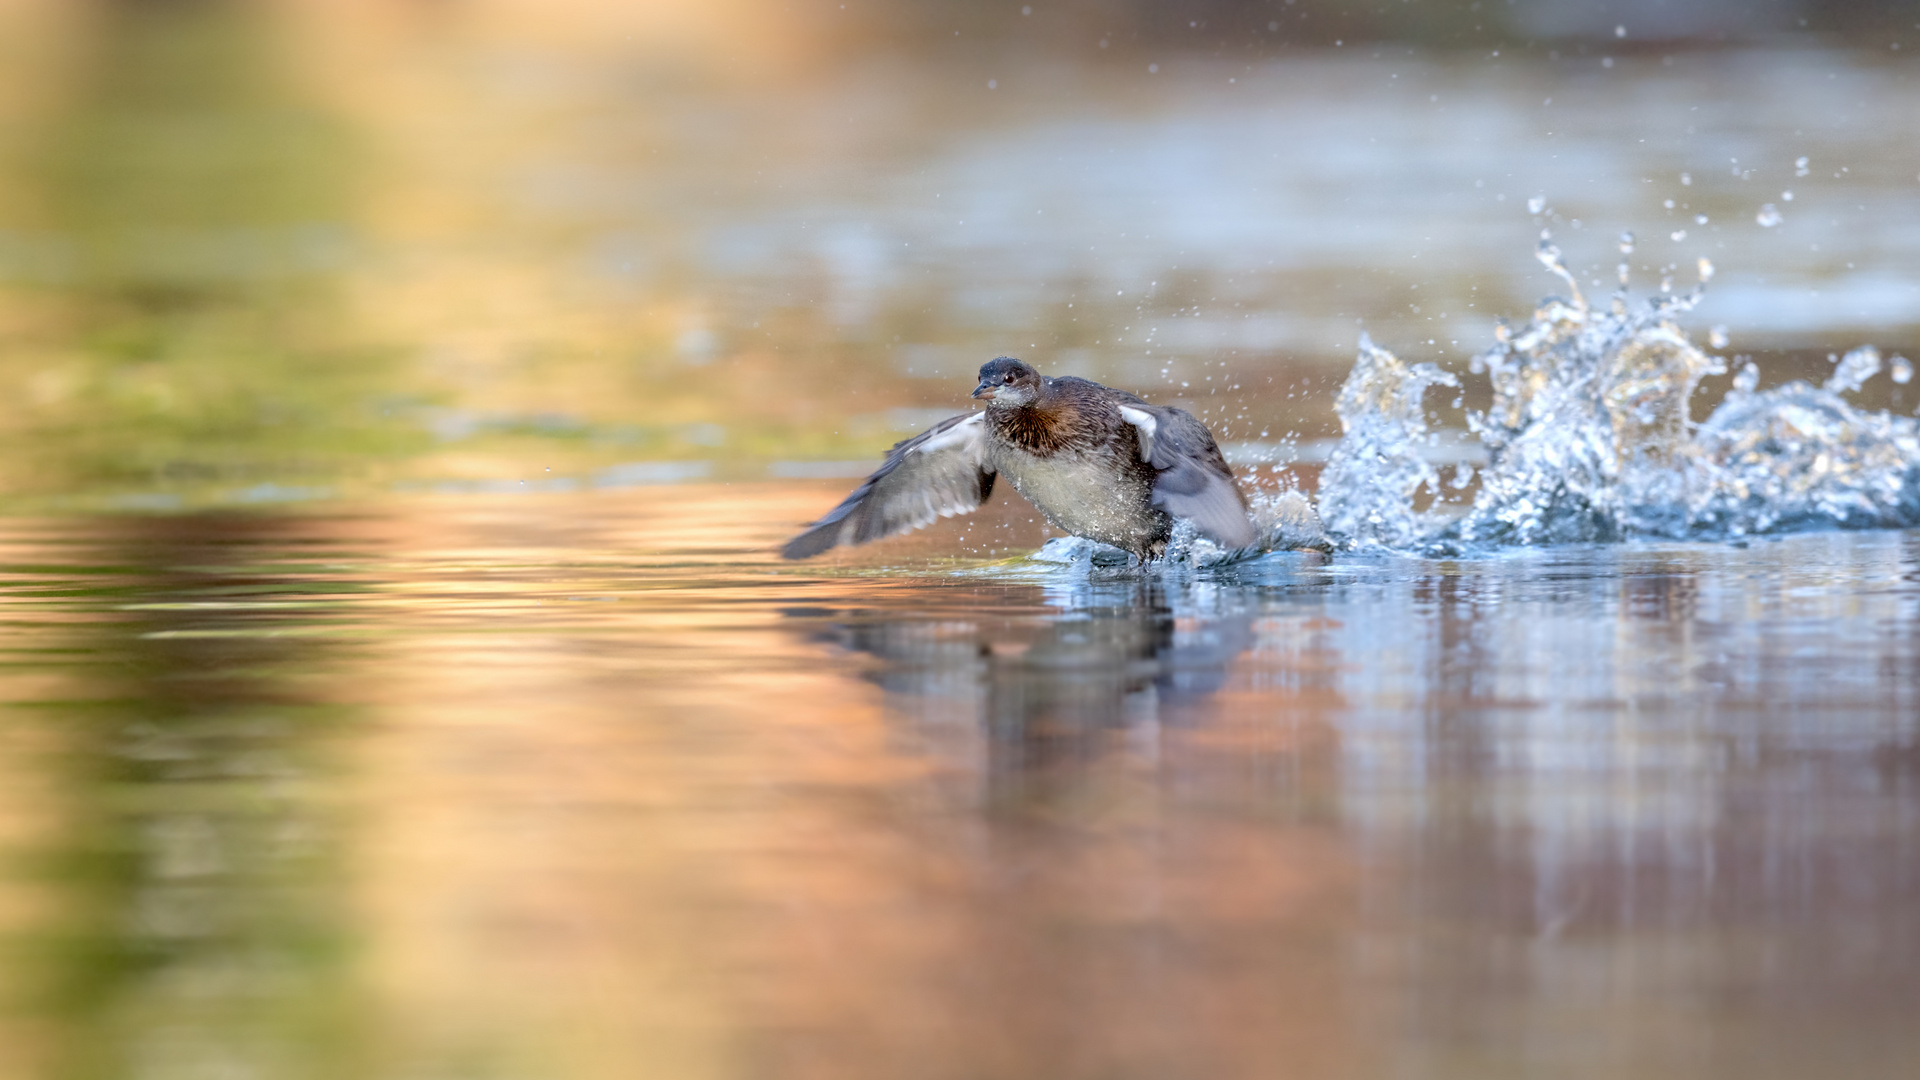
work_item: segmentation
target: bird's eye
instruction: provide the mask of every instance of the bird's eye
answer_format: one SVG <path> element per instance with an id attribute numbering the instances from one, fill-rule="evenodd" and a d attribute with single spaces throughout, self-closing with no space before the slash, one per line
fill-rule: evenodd
<path id="1" fill-rule="evenodd" d="M 1014 379 L 1014 376 L 1010 373 L 1003 376 L 1003 382 L 1010 384 Z"/>

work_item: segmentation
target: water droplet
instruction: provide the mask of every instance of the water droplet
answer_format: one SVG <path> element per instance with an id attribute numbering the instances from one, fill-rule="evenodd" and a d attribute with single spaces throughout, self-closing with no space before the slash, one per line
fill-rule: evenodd
<path id="1" fill-rule="evenodd" d="M 1696 267 L 1699 281 L 1704 284 L 1711 281 L 1715 273 L 1715 267 L 1709 258 L 1702 256 L 1697 259 Z"/>
<path id="2" fill-rule="evenodd" d="M 1690 173 L 1682 172 L 1680 175 L 1680 181 L 1683 186 L 1690 186 L 1692 181 Z"/>
<path id="3" fill-rule="evenodd" d="M 1697 225 L 1706 225 L 1709 221 L 1709 217 L 1705 214 L 1697 214 L 1695 220 Z"/>
<path id="4" fill-rule="evenodd" d="M 1673 280 L 1671 275 L 1663 276 L 1660 286 L 1660 291 L 1664 294 L 1671 293 L 1673 285 Z"/>
<path id="5" fill-rule="evenodd" d="M 1617 265 L 1617 275 L 1619 283 L 1623 288 L 1629 284 L 1630 278 L 1630 267 L 1627 262 L 1623 261 Z"/>
<path id="6" fill-rule="evenodd" d="M 1889 361 L 1890 376 L 1895 383 L 1903 385 L 1911 381 L 1913 374 L 1913 364 L 1902 355 L 1896 354 Z"/>
<path id="7" fill-rule="evenodd" d="M 1682 241 L 1686 238 L 1687 234 L 1686 230 L 1683 229 L 1674 231 L 1670 235 L 1670 240 L 1677 242 Z"/>
<path id="8" fill-rule="evenodd" d="M 1618 38 L 1625 38 L 1627 34 L 1627 31 L 1624 25 L 1616 25 L 1614 32 L 1617 39 Z"/>
<path id="9" fill-rule="evenodd" d="M 1796 159 L 1795 164 L 1796 171 L 1795 175 L 1803 177 L 1809 175 L 1809 158 L 1805 156 L 1801 156 Z"/>
<path id="10" fill-rule="evenodd" d="M 1666 209 L 1673 209 L 1676 205 L 1674 199 L 1665 199 L 1663 204 Z"/>
<path id="11" fill-rule="evenodd" d="M 1756 215 L 1756 223 L 1765 228 L 1770 228 L 1780 225 L 1783 219 L 1775 205 L 1767 202 Z"/>
<path id="12" fill-rule="evenodd" d="M 1794 193 L 1790 190 L 1786 190 L 1782 192 L 1782 200 L 1789 202 L 1794 199 Z"/>
<path id="13" fill-rule="evenodd" d="M 1834 374 L 1823 384 L 1823 389 L 1830 393 L 1838 394 L 1855 392 L 1869 379 L 1881 370 L 1881 356 L 1877 349 L 1870 345 L 1864 345 L 1850 351 L 1838 361 Z"/>
<path id="14" fill-rule="evenodd" d="M 1539 215 L 1544 211 L 1546 204 L 1546 198 L 1543 196 L 1533 196 L 1528 199 L 1527 206 L 1530 214 Z"/>
<path id="15" fill-rule="evenodd" d="M 1759 372 L 1757 366 L 1749 360 L 1735 377 L 1733 387 L 1734 391 L 1739 394 L 1752 394 L 1757 387 L 1759 379 Z"/>
<path id="16" fill-rule="evenodd" d="M 1729 343 L 1728 328 L 1724 325 L 1714 325 L 1709 332 L 1709 344 L 1716 349 L 1725 349 Z"/>

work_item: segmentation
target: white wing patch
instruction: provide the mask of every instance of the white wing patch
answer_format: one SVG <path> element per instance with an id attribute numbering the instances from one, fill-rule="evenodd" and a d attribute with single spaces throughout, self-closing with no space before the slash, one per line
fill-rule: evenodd
<path id="1" fill-rule="evenodd" d="M 985 414 L 981 412 L 973 415 L 908 450 L 909 454 L 916 453 L 927 454 L 943 450 L 979 439 L 983 433 Z"/>
<path id="2" fill-rule="evenodd" d="M 1143 461 L 1151 460 L 1157 428 L 1157 420 L 1147 411 L 1124 405 L 1118 407 L 1123 420 L 1137 428 L 1139 437 L 1140 456 Z"/>

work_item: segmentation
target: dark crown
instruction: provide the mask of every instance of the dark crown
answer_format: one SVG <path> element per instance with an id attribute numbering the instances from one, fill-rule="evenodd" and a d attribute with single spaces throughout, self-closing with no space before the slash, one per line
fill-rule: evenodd
<path id="1" fill-rule="evenodd" d="M 979 375 L 982 382 L 1001 382 L 1009 373 L 1017 380 L 1038 374 L 1035 370 L 1018 359 L 1010 357 L 999 357 L 981 366 Z"/>

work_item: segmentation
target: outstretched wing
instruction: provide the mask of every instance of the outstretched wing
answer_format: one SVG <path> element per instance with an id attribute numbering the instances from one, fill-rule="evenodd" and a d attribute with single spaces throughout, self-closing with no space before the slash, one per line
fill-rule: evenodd
<path id="1" fill-rule="evenodd" d="M 983 504 L 992 491 L 995 473 L 986 460 L 986 432 L 983 413 L 972 413 L 947 419 L 926 432 L 893 446 L 882 465 L 838 506 L 780 549 L 787 559 L 803 559 L 841 545 L 855 545 L 922 527 L 941 517 L 969 513 Z"/>
<path id="2" fill-rule="evenodd" d="M 1151 499 L 1154 506 L 1177 518 L 1191 519 L 1202 534 L 1231 549 L 1252 546 L 1259 534 L 1249 517 L 1247 504 L 1213 438 L 1204 425 L 1190 414 L 1175 408 L 1149 405 L 1139 400 L 1120 406 L 1121 416 L 1137 431 L 1141 457 L 1157 470 Z"/>

